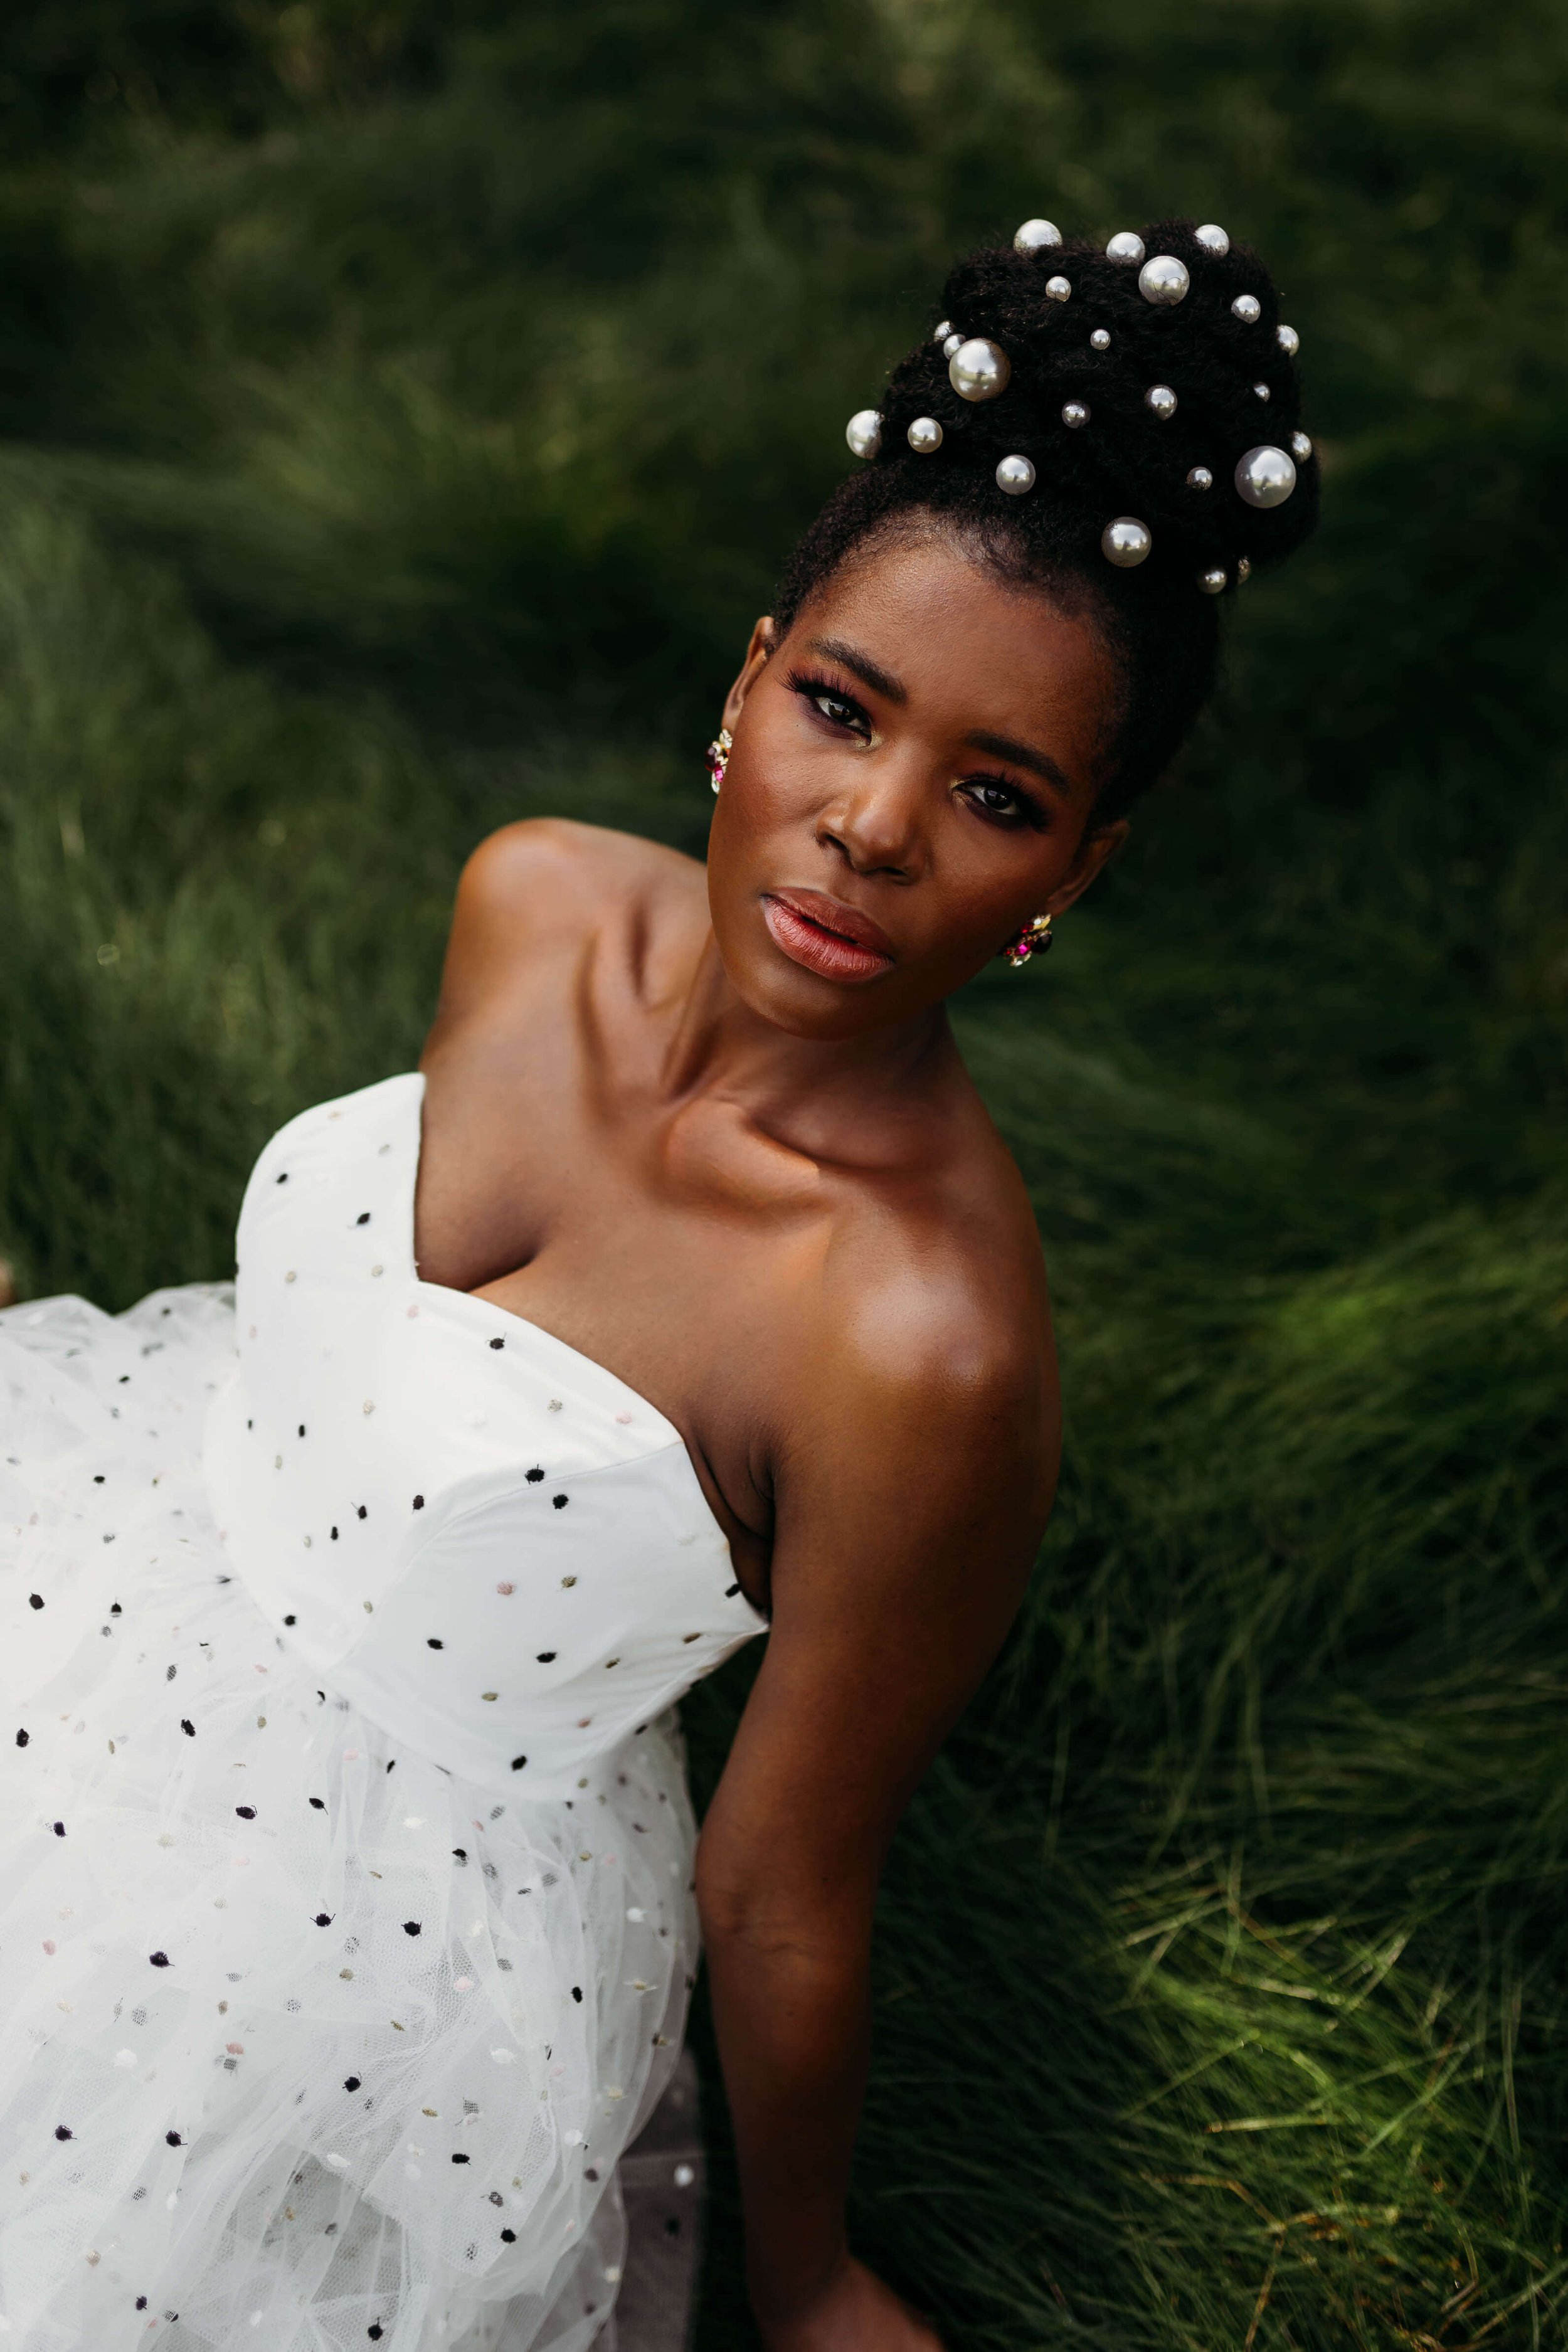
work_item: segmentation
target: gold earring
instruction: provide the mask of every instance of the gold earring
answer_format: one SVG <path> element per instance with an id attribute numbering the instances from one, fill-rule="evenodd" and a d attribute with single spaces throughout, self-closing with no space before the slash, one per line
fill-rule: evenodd
<path id="1" fill-rule="evenodd" d="M 721 726 L 717 737 L 707 748 L 706 758 L 713 792 L 719 793 L 726 771 L 729 753 L 732 748 L 732 735 L 727 728 Z"/>
<path id="2" fill-rule="evenodd" d="M 1015 969 L 1022 968 L 1033 956 L 1046 953 L 1053 943 L 1052 917 L 1049 912 L 1034 918 L 1000 952 Z"/>

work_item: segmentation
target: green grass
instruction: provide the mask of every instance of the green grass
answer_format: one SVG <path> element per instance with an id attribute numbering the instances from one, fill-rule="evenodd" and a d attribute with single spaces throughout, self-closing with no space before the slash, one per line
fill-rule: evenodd
<path id="1" fill-rule="evenodd" d="M 1185 210 L 1257 240 L 1286 287 L 1325 460 L 1325 529 L 1289 578 L 1256 583 L 1237 614 L 1220 708 L 1047 967 L 984 975 L 957 1009 L 963 1046 L 1031 1184 L 1057 1297 L 1070 1433 L 1060 1504 L 1019 1631 L 914 1806 L 889 1870 L 877 1961 L 878 2048 L 855 2196 L 859 2242 L 970 2352 L 1332 2352 L 1568 2342 L 1568 1486 L 1563 1446 L 1568 1343 L 1568 800 L 1561 740 L 1565 612 L 1568 28 L 1541 0 L 1500 12 L 1469 0 L 1131 0 L 1112 14 L 1014 0 L 782 0 L 776 7 L 419 1 L 44 0 L 0 26 L 0 1246 L 29 1294 L 72 1287 L 120 1306 L 159 1281 L 221 1275 L 250 1157 L 298 1107 L 411 1064 L 429 1010 L 457 866 L 491 824 L 546 808 L 635 826 L 700 851 L 710 801 L 700 758 L 726 679 L 790 541 L 845 464 L 841 421 L 926 324 L 950 254 L 1038 210 L 1093 232 Z M 702 2352 L 747 2341 L 718 2101 Z M 699 1786 L 710 1786 L 745 1681 L 740 1665 L 688 1708 Z"/>

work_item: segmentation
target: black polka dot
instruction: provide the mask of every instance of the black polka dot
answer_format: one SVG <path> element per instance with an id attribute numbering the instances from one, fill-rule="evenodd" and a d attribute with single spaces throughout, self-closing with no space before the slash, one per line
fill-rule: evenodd
<path id="1" fill-rule="evenodd" d="M 537 1662 L 545 1664 L 553 1662 L 558 1654 L 555 1651 L 537 1654 Z"/>
<path id="2" fill-rule="evenodd" d="M 149 1955 L 150 1963 L 156 1968 L 167 1968 L 171 1964 L 165 1952 L 159 1950 Z"/>
<path id="3" fill-rule="evenodd" d="M 298 1434 L 300 1439 L 304 1438 L 306 1434 L 306 1425 L 302 1423 L 298 1425 Z"/>
<path id="4" fill-rule="evenodd" d="M 330 1538 L 332 1540 L 339 1540 L 339 1528 L 334 1524 L 330 1530 Z"/>
<path id="5" fill-rule="evenodd" d="M 444 1648 L 444 1641 L 439 1637 L 426 1637 L 426 1645 L 434 1650 L 440 1650 Z"/>
<path id="6" fill-rule="evenodd" d="M 42 1596 L 35 1592 L 29 1595 L 29 1605 L 36 1611 L 42 1610 L 45 1605 Z"/>
<path id="7" fill-rule="evenodd" d="M 349 2078 L 345 2078 L 343 2087 L 351 2093 L 358 2090 L 361 2086 L 362 2078 L 352 2074 Z"/>
<path id="8" fill-rule="evenodd" d="M 362 1227 L 371 1222 L 371 1213 L 367 1211 L 360 1213 L 356 1219 L 356 1224 Z"/>
<path id="9" fill-rule="evenodd" d="M 525 1767 L 528 1759 L 524 1754 L 512 1759 L 510 1769 L 514 1771 L 520 1770 Z"/>
<path id="10" fill-rule="evenodd" d="M 470 2160 L 468 2153 L 461 2151 L 452 2153 L 451 2161 L 455 2164 L 468 2164 Z"/>
<path id="11" fill-rule="evenodd" d="M 105 1483 L 105 1474 L 94 1474 L 93 1483 L 100 1484 Z"/>
<path id="12" fill-rule="evenodd" d="M 311 1808 L 319 1810 L 325 1810 L 325 1801 L 318 1797 L 312 1796 L 308 1801 Z"/>
<path id="13" fill-rule="evenodd" d="M 517 2233 L 510 2228 L 503 2228 L 500 2233 L 500 2238 L 503 2242 L 511 2243 L 515 2242 Z"/>
<path id="14" fill-rule="evenodd" d="M 135 2300 L 135 2308 L 140 2311 L 147 2307 L 147 2298 L 144 2294 L 138 2296 Z"/>
<path id="15" fill-rule="evenodd" d="M 368 2336 L 373 2340 L 380 2340 L 383 2335 L 383 2328 L 380 2322 L 371 2324 L 367 2330 Z"/>
<path id="16" fill-rule="evenodd" d="M 737 1582 L 726 1588 L 725 1597 L 734 1597 L 741 1592 L 741 1585 Z"/>
<path id="17" fill-rule="evenodd" d="M 451 1850 L 454 1856 L 458 1862 L 466 1864 L 468 1857 L 466 1850 L 461 1848 L 455 1848 Z"/>
<path id="18" fill-rule="evenodd" d="M 195 1738 L 195 1729 L 194 1723 L 188 1718 L 181 1718 L 181 1727 L 184 1733 L 191 1737 Z"/>
<path id="19" fill-rule="evenodd" d="M 367 1507 L 361 1506 L 357 1507 L 357 1517 L 363 1521 L 367 1517 Z"/>
<path id="20" fill-rule="evenodd" d="M 552 1498 L 552 1507 L 558 1510 L 566 1507 L 569 1497 L 563 1493 L 555 1495 Z"/>
<path id="21" fill-rule="evenodd" d="M 74 2138 L 74 2133 L 70 2127 L 61 2125 L 56 2127 L 54 2137 L 59 2141 L 66 2141 Z"/>
<path id="22" fill-rule="evenodd" d="M 572 1996 L 574 2001 L 581 2003 L 584 1998 L 582 1989 L 574 1985 L 572 1989 Z"/>
<path id="23" fill-rule="evenodd" d="M 331 1924 L 331 1916 L 324 1913 L 315 1915 L 314 1923 L 320 1927 L 324 1927 Z"/>
<path id="24" fill-rule="evenodd" d="M 19 1728 L 16 1737 L 16 1743 L 18 1748 L 25 1748 L 29 1744 L 30 1735 L 25 1728 Z"/>
<path id="25" fill-rule="evenodd" d="M 538 1465 L 531 1468 L 525 1473 L 526 1483 L 541 1483 L 544 1479 L 545 1474 L 542 1468 Z"/>
<path id="26" fill-rule="evenodd" d="M 287 1182 L 289 1180 L 287 1171 L 278 1174 L 276 1180 L 276 1183 L 280 1185 Z"/>
<path id="27" fill-rule="evenodd" d="M 66 1834 L 65 1823 L 58 1820 L 52 1824 L 54 1832 L 58 1837 L 63 1838 Z"/>
<path id="28" fill-rule="evenodd" d="M 116 1601 L 110 1605 L 110 1615 L 118 1615 L 122 1613 L 121 1605 Z"/>
<path id="29" fill-rule="evenodd" d="M 237 1817 L 248 1821 L 256 1819 L 256 1808 L 247 1805 L 241 1805 L 235 1808 Z"/>
<path id="30" fill-rule="evenodd" d="M 171 2130 L 165 2134 L 166 2144 L 172 2147 L 178 2147 L 183 2145 L 182 2136 L 178 2131 Z"/>
<path id="31" fill-rule="evenodd" d="M 491 1350 L 500 1350 L 503 1349 L 505 1342 L 503 1337 L 498 1336 L 490 1339 L 489 1343 Z"/>
<path id="32" fill-rule="evenodd" d="M 405 1933 L 411 1937 L 416 1937 L 422 1933 L 422 1923 L 415 1920 L 410 1920 L 403 1923 Z"/>
<path id="33" fill-rule="evenodd" d="M 416 1511 L 422 1510 L 425 1507 L 425 1496 L 421 1494 L 416 1494 L 413 1498 L 413 1507 Z"/>

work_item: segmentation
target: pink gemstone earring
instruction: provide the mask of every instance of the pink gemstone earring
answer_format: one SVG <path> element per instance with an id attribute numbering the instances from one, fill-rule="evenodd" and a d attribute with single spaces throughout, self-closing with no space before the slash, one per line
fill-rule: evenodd
<path id="1" fill-rule="evenodd" d="M 1015 969 L 1022 968 L 1035 955 L 1041 955 L 1047 951 L 1052 942 L 1052 916 L 1047 912 L 1032 919 L 1000 952 Z"/>
<path id="2" fill-rule="evenodd" d="M 727 728 L 721 727 L 717 737 L 707 748 L 706 760 L 713 792 L 719 792 L 726 772 L 728 757 L 732 746 L 732 735 Z"/>

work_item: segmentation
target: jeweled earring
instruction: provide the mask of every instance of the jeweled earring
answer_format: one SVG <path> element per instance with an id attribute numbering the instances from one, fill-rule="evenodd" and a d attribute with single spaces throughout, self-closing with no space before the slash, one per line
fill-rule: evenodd
<path id="1" fill-rule="evenodd" d="M 1000 952 L 1014 968 L 1022 968 L 1033 956 L 1047 953 L 1053 940 L 1052 917 L 1048 912 L 1033 919 Z"/>
<path id="2" fill-rule="evenodd" d="M 721 727 L 717 737 L 707 748 L 706 758 L 713 792 L 719 793 L 726 771 L 728 757 L 732 746 L 732 735 L 727 728 Z"/>

